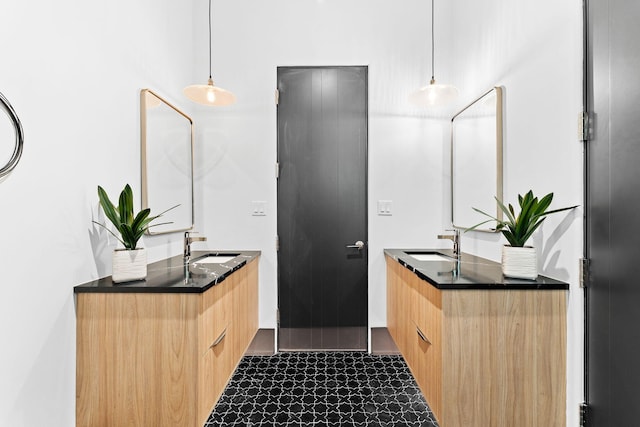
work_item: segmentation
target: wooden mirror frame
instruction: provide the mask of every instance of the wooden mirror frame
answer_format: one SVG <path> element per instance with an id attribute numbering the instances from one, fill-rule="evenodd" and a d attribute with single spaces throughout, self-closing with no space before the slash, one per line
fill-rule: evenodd
<path id="1" fill-rule="evenodd" d="M 147 233 L 152 235 L 192 230 L 194 226 L 194 180 L 193 176 L 194 154 L 194 129 L 192 119 L 176 107 L 149 89 L 142 89 L 140 95 L 141 131 L 141 153 L 142 209 L 150 208 L 152 216 L 157 215 L 175 205 L 180 205 L 160 217 L 159 223 L 171 222 L 171 224 L 164 224 L 148 228 Z M 161 120 L 152 116 L 152 112 L 161 107 L 168 114 Z M 159 196 L 159 189 L 165 190 L 174 185 L 178 187 L 168 196 Z M 158 124 L 168 127 L 158 129 Z M 162 152 L 158 153 L 156 148 L 160 148 Z M 176 129 L 169 126 L 176 125 Z"/>
<path id="2" fill-rule="evenodd" d="M 484 93 L 455 114 L 451 120 L 451 219 L 453 227 L 457 229 L 467 229 L 487 219 L 487 217 L 475 212 L 472 208 L 477 208 L 502 220 L 502 212 L 498 207 L 495 198 L 503 200 L 503 87 L 496 86 Z M 495 228 L 477 228 L 476 231 L 496 232 Z M 466 193 L 460 190 L 467 189 Z"/>

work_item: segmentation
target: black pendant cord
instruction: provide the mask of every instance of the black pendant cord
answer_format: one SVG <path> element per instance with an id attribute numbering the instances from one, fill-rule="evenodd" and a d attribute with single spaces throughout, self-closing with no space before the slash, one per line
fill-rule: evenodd
<path id="1" fill-rule="evenodd" d="M 211 68 L 211 61 L 212 63 L 211 56 L 211 51 L 212 45 L 211 38 L 212 40 L 211 21 L 211 0 L 209 0 L 209 79 L 213 78 L 212 77 Z"/>
<path id="2" fill-rule="evenodd" d="M 431 54 L 432 58 L 431 59 L 432 77 L 431 79 L 433 83 L 435 81 L 434 74 L 435 76 L 434 67 L 434 51 L 435 47 L 434 38 L 434 0 L 432 0 L 431 3 L 431 35 L 431 49 L 432 47 Z"/>

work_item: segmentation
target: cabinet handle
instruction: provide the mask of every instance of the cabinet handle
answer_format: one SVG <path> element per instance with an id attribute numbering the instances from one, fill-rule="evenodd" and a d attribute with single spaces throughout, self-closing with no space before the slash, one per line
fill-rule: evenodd
<path id="1" fill-rule="evenodd" d="M 218 338 L 210 345 L 210 349 L 216 346 L 225 338 L 227 332 L 227 328 L 226 326 Z"/>
<path id="2" fill-rule="evenodd" d="M 418 335 L 422 340 L 430 345 L 432 345 L 431 341 L 428 339 L 420 329 L 420 328 L 416 326 L 416 331 Z"/>

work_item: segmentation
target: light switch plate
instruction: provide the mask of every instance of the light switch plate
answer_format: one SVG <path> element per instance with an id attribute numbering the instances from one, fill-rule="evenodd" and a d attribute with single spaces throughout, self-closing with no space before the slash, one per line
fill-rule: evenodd
<path id="1" fill-rule="evenodd" d="M 391 216 L 392 214 L 392 201 L 390 200 L 378 200 L 378 215 L 383 216 Z"/>
<path id="2" fill-rule="evenodd" d="M 254 216 L 266 216 L 266 201 L 252 201 L 251 204 L 251 215 Z"/>

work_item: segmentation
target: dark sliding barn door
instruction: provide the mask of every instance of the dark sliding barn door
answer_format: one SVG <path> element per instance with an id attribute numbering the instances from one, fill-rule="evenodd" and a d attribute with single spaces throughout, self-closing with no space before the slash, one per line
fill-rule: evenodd
<path id="1" fill-rule="evenodd" d="M 278 87 L 277 130 L 279 171 L 278 186 L 278 238 L 279 350 L 335 350 L 342 349 L 367 350 L 367 67 L 278 67 Z"/>

